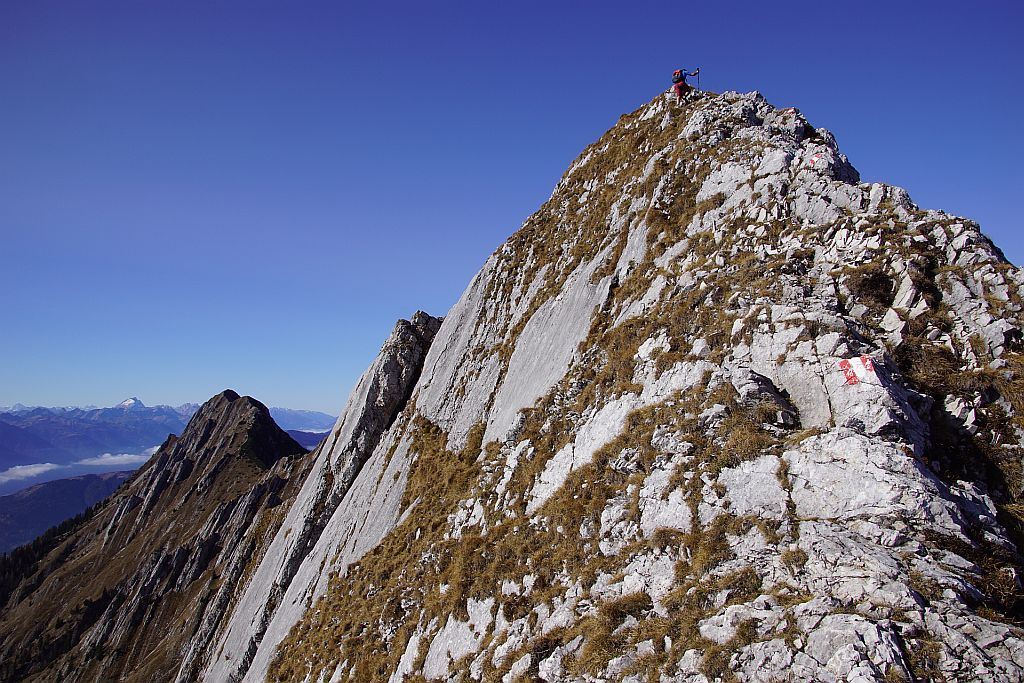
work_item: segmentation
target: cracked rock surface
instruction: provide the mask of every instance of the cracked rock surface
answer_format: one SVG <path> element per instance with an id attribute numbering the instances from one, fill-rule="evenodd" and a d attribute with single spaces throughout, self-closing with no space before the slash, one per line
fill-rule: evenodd
<path id="1" fill-rule="evenodd" d="M 920 209 L 900 187 L 863 183 L 829 131 L 811 126 L 796 109 L 777 109 L 757 93 L 702 94 L 681 103 L 662 95 L 625 117 L 572 164 L 545 205 L 490 257 L 441 326 L 408 405 L 380 442 L 400 489 L 387 503 L 392 527 L 358 555 L 349 554 L 275 651 L 267 667 L 250 668 L 247 680 L 725 681 L 1022 680 L 1021 501 L 1021 289 L 1024 279 L 970 220 Z M 384 462 L 371 476 L 388 480 Z"/>
<path id="2" fill-rule="evenodd" d="M 1021 272 L 969 220 L 918 207 L 902 188 L 862 181 L 830 132 L 754 93 L 696 94 L 681 102 L 666 92 L 623 118 L 573 162 L 542 207 L 490 256 L 443 321 L 421 314 L 399 325 L 357 386 L 336 427 L 282 499 L 280 514 L 248 548 L 253 560 L 209 590 L 205 616 L 181 648 L 178 681 L 625 681 L 1024 681 L 1024 563 L 1024 376 Z M 182 477 L 204 477 L 177 463 L 160 471 L 104 517 L 110 529 L 127 529 Z M 201 543 L 146 565 L 145 578 L 195 583 L 214 548 Z M 204 529 L 211 532 L 233 511 L 221 510 Z M 127 621 L 146 618 L 135 610 L 117 615 Z"/>

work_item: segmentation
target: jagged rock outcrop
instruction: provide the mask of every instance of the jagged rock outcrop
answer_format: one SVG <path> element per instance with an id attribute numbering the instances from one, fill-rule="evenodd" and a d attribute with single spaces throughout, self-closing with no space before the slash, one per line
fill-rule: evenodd
<path id="1" fill-rule="evenodd" d="M 179 438 L 170 437 L 148 463 L 84 522 L 59 542 L 14 589 L 0 617 L 0 679 L 48 681 L 170 680 L 180 666 L 180 650 L 200 625 L 228 607 L 210 599 L 222 585 L 234 585 L 251 565 L 254 553 L 266 542 L 265 536 L 275 530 L 281 499 L 302 480 L 304 449 L 276 426 L 263 404 L 227 390 L 201 406 Z"/>
<path id="2" fill-rule="evenodd" d="M 328 520 L 296 570 L 282 568 L 299 558 L 282 527 L 268 571 L 248 584 L 243 598 L 202 674 L 203 681 L 602 680 L 1021 680 L 1024 675 L 1021 592 L 1021 290 L 1024 278 L 970 221 L 916 207 L 902 189 L 862 182 L 827 130 L 812 127 L 797 110 L 775 108 L 758 94 L 701 95 L 681 103 L 662 95 L 623 119 L 571 165 L 546 204 L 489 258 L 437 331 L 407 403 L 359 449 L 362 465 L 343 489 L 312 517 Z M 306 529 L 308 515 L 295 508 L 291 529 Z M 318 473 L 310 491 L 331 488 Z"/>
<path id="3" fill-rule="evenodd" d="M 900 188 L 863 182 L 826 129 L 815 128 L 795 109 L 777 109 L 756 93 L 703 93 L 680 102 L 666 93 L 623 118 L 574 162 L 545 204 L 486 261 L 443 322 L 421 313 L 399 324 L 355 389 L 333 432 L 309 458 L 280 460 L 266 473 L 224 493 L 234 462 L 197 457 L 211 443 L 247 444 L 235 430 L 194 421 L 179 442 L 169 441 L 145 471 L 16 590 L 0 623 L 5 672 L 65 676 L 192 681 L 609 681 L 680 683 L 758 681 L 1024 680 L 1021 544 L 1024 540 L 1024 363 L 1021 354 L 1024 277 L 969 220 L 918 208 Z M 91 552 L 133 578 L 83 602 L 68 618 L 33 601 L 61 594 L 62 567 L 87 562 Z M 155 644 L 151 632 L 180 625 L 168 617 L 172 605 L 190 605 L 183 638 Z M 147 541 L 157 519 L 167 533 Z"/>
<path id="4" fill-rule="evenodd" d="M 317 451 L 312 468 L 286 518 L 240 597 L 212 659 L 210 679 L 231 680 L 247 672 L 261 643 L 269 654 L 304 612 L 310 598 L 322 594 L 327 571 L 349 542 L 357 521 L 365 544 L 374 544 L 373 528 L 389 529 L 389 521 L 378 522 L 384 511 L 350 505 L 339 511 L 339 505 L 388 428 L 409 399 L 441 320 L 418 311 L 410 321 L 400 320 L 373 363 L 361 377 L 329 437 Z M 177 678 L 180 682 L 192 681 L 210 656 L 207 642 L 193 642 Z M 383 481 L 384 486 L 394 486 L 394 479 Z M 265 670 L 267 660 L 256 665 Z"/>

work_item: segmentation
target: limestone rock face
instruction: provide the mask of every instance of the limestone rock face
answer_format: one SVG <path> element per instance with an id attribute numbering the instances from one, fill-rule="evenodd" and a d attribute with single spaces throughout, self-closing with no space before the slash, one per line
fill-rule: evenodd
<path id="1" fill-rule="evenodd" d="M 488 259 L 443 321 L 421 313 L 398 325 L 354 391 L 333 432 L 276 495 L 274 517 L 248 527 L 239 551 L 224 560 L 211 536 L 231 528 L 241 502 L 207 512 L 180 550 L 152 556 L 137 571 L 140 590 L 197 585 L 210 565 L 220 568 L 205 590 L 163 678 L 184 681 L 605 681 L 764 681 L 1023 680 L 1024 404 L 1022 305 L 1023 274 L 968 220 L 917 207 L 901 188 L 863 182 L 830 133 L 755 93 L 697 94 L 681 102 L 666 93 L 625 116 L 571 165 L 544 205 Z M 211 467 L 167 445 L 161 464 L 142 473 L 130 495 L 114 498 L 91 533 L 114 547 L 144 530 L 179 481 L 205 492 L 220 479 Z M 92 668 L 62 670 L 110 673 L 102 648 L 114 643 L 141 663 L 156 647 L 150 640 L 117 641 L 112 635 L 151 618 L 153 608 L 126 600 L 86 606 Z M 239 500 L 265 500 L 252 485 Z M 201 437 L 188 434 L 189 450 L 203 449 Z M 29 585 L 11 599 L 28 605 Z"/>
<path id="2" fill-rule="evenodd" d="M 177 679 L 183 682 L 193 680 L 204 665 L 209 668 L 208 678 L 228 681 L 242 676 L 249 670 L 265 669 L 267 656 L 304 612 L 308 601 L 322 594 L 328 574 L 326 570 L 353 540 L 357 518 L 364 543 L 375 543 L 371 528 L 389 529 L 395 522 L 381 510 L 373 508 L 370 500 L 357 500 L 355 491 L 346 496 L 387 429 L 405 405 L 422 368 L 425 355 L 442 321 L 418 311 L 410 321 L 400 320 L 373 363 L 361 377 L 331 433 L 318 450 L 310 472 L 247 586 L 234 586 L 236 606 L 212 657 L 208 642 L 193 642 Z M 364 532 L 370 513 L 375 517 Z M 383 482 L 394 487 L 394 479 Z M 253 657 L 261 657 L 252 668 Z"/>
<path id="3" fill-rule="evenodd" d="M 335 490 L 316 473 L 317 489 L 337 491 L 325 509 L 295 505 L 260 568 L 238 603 L 202 680 L 303 681 L 381 680 L 716 681 L 1024 680 L 1021 589 L 1022 479 L 1021 274 L 969 220 L 918 208 L 901 188 L 863 182 L 828 130 L 812 127 L 796 109 L 776 109 L 757 93 L 704 93 L 680 103 L 666 94 L 627 115 L 573 163 L 548 200 L 485 264 L 437 330 L 406 403 L 357 450 L 365 462 Z M 288 545 L 315 509 L 325 524 L 302 561 Z M 347 460 L 321 456 L 320 472 Z"/>
<path id="4" fill-rule="evenodd" d="M 352 483 L 320 539 L 333 538 L 318 575 L 301 579 L 307 589 L 284 601 L 249 665 L 229 674 L 247 680 L 404 680 L 686 681 L 1019 680 L 1024 679 L 1021 590 L 1021 288 L 1024 278 L 969 220 L 917 208 L 901 188 L 862 182 L 832 135 L 753 93 L 703 93 L 681 103 L 662 95 L 622 119 L 565 171 L 550 200 L 487 260 L 439 329 L 409 400 Z M 205 680 L 224 680 L 224 669 L 214 662 Z"/>

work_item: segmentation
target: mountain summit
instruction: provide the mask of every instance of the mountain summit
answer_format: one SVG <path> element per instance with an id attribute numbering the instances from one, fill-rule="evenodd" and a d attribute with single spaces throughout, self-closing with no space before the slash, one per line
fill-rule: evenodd
<path id="1" fill-rule="evenodd" d="M 177 599 L 198 619 L 167 647 L 82 620 L 86 655 L 40 672 L 112 672 L 129 649 L 138 673 L 150 656 L 178 681 L 659 681 L 663 682 L 764 681 L 1023 680 L 1021 545 L 1024 540 L 1022 322 L 1024 275 L 968 220 L 917 207 L 902 188 L 863 182 L 828 130 L 812 126 L 797 109 L 778 109 L 756 92 L 674 98 L 666 92 L 623 118 L 570 166 L 545 204 L 485 262 L 444 321 L 421 313 L 398 324 L 358 383 L 332 432 L 292 475 L 271 520 L 225 527 L 248 542 L 243 570 L 228 561 L 224 580 Z M 202 409 L 182 436 L 188 457 L 171 443 L 139 478 L 139 510 L 149 510 L 148 487 L 187 460 L 209 472 Z M 42 623 L 30 581 L 16 592 L 3 623 Z M 96 610 L 133 624 L 158 611 L 122 601 Z M 201 538 L 222 528 L 208 520 L 200 531 L 176 525 L 175 538 Z M 190 480 L 193 504 L 226 495 Z M 221 462 L 245 448 L 225 428 Z M 129 523 L 117 526 L 115 544 L 138 531 Z M 6 636 L 5 662 L 23 657 Z M 242 400 L 224 396 L 214 415 Z"/>
<path id="2" fill-rule="evenodd" d="M 136 397 L 130 397 L 117 405 L 116 407 L 125 409 L 129 410 L 134 409 L 141 409 L 147 407 Z"/>
<path id="3" fill-rule="evenodd" d="M 1020 595 L 1022 370 L 1020 352 L 1021 276 L 971 221 L 918 208 L 901 188 L 864 182 L 826 129 L 813 127 L 797 109 L 777 109 L 758 94 L 723 93 L 677 101 L 667 93 L 624 117 L 570 166 L 545 204 L 488 259 L 436 333 L 408 403 L 375 442 L 355 478 L 319 510 L 314 492 L 340 489 L 329 465 L 351 450 L 340 441 L 321 450 L 310 477 L 207 658 L 205 680 L 627 680 L 631 681 L 980 679 L 1019 680 L 1024 674 Z M 299 551 L 289 545 L 309 508 L 330 519 Z M 345 434 L 369 399 L 356 391 L 334 432 Z"/>
<path id="4" fill-rule="evenodd" d="M 23 580 L 7 587 L 0 600 L 7 603 L 0 621 L 0 639 L 3 649 L 0 680 L 17 680 L 33 677 L 43 680 L 166 680 L 177 671 L 182 643 L 194 634 L 204 606 L 217 583 L 243 571 L 258 540 L 252 535 L 271 520 L 303 448 L 276 426 L 262 403 L 228 390 L 212 398 L 199 409 L 179 438 L 171 437 L 114 495 L 79 518 L 50 541 L 53 550 L 35 549 L 38 559 L 22 569 Z"/>

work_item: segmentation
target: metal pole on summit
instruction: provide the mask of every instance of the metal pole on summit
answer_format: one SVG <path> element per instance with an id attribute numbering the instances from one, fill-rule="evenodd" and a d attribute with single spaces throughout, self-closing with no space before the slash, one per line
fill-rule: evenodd
<path id="1" fill-rule="evenodd" d="M 695 72 L 695 74 L 697 77 L 697 91 L 701 93 L 700 82 L 700 67 L 698 67 Z"/>

